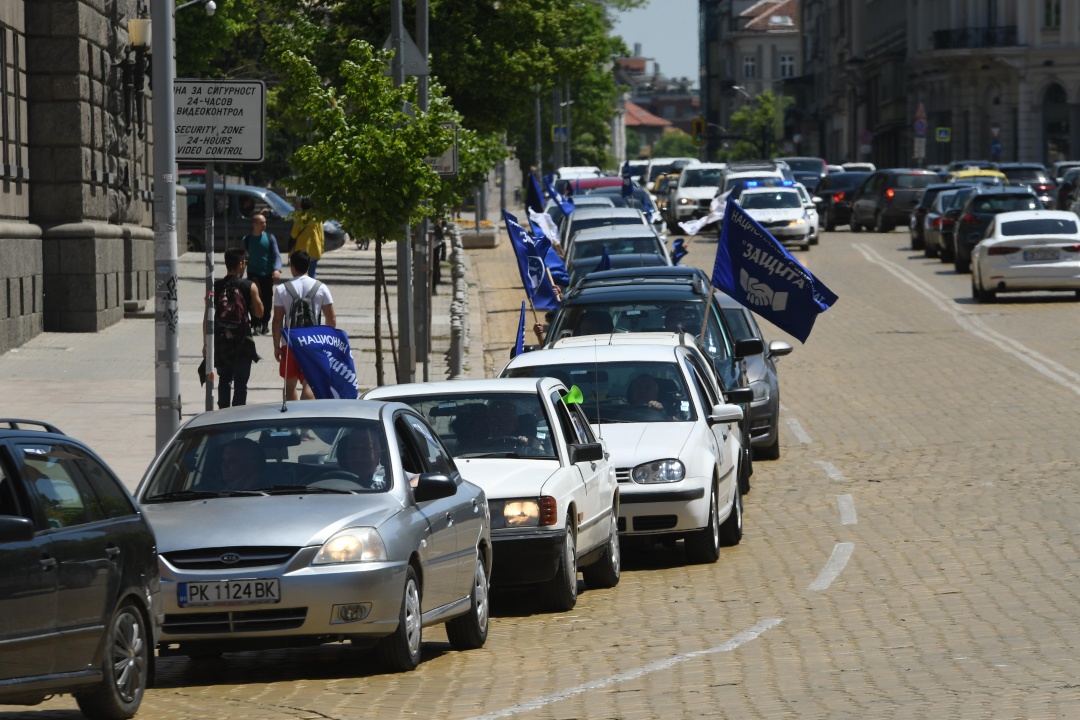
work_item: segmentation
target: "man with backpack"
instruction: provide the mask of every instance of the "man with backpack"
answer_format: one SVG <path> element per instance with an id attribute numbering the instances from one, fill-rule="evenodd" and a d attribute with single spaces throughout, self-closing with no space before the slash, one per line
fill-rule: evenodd
<path id="1" fill-rule="evenodd" d="M 247 385 L 250 377 L 252 362 L 258 360 L 251 331 L 251 315 L 263 316 L 263 304 L 256 285 L 243 277 L 247 264 L 247 252 L 241 248 L 231 248 L 225 251 L 226 276 L 214 283 L 215 312 L 214 365 L 218 374 L 218 408 L 246 405 Z M 203 330 L 204 343 L 203 356 L 206 352 L 205 343 L 206 329 L 204 315 Z"/>
<path id="2" fill-rule="evenodd" d="M 326 285 L 308 275 L 311 259 L 306 251 L 298 250 L 290 253 L 289 262 L 292 279 L 277 286 L 274 290 L 274 308 L 272 326 L 275 354 L 281 376 L 285 381 L 285 395 L 287 400 L 314 399 L 314 394 L 282 337 L 282 327 L 296 328 L 320 325 L 336 327 L 336 317 L 330 292 Z M 297 394 L 298 381 L 302 386 L 301 394 Z"/>

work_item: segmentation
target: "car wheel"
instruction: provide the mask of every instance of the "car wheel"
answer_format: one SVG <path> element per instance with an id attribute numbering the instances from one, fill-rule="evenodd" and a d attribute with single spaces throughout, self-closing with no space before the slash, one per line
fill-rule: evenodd
<path id="1" fill-rule="evenodd" d="M 715 563 L 719 557 L 720 539 L 720 529 L 718 517 L 718 508 L 717 487 L 715 483 L 711 487 L 708 519 L 705 527 L 688 535 L 685 540 L 685 547 L 688 560 L 692 563 L 697 564 Z"/>
<path id="2" fill-rule="evenodd" d="M 937 247 L 926 241 L 923 246 L 924 257 L 929 258 L 937 258 L 939 254 Z"/>
<path id="3" fill-rule="evenodd" d="M 917 233 L 913 233 L 911 236 L 911 249 L 915 251 L 921 250 L 926 251 L 926 244 L 923 238 L 919 237 Z"/>
<path id="4" fill-rule="evenodd" d="M 402 604 L 399 615 L 399 623 L 394 633 L 380 640 L 376 648 L 380 662 L 389 670 L 397 672 L 414 670 L 419 663 L 422 635 L 422 623 L 420 587 L 415 569 L 410 564 L 406 572 Z"/>
<path id="5" fill-rule="evenodd" d="M 754 453 L 755 459 L 774 461 L 780 459 L 780 439 L 778 430 L 774 441 L 769 445 L 755 448 Z"/>
<path id="6" fill-rule="evenodd" d="M 877 233 L 882 233 L 890 231 L 884 220 L 882 211 L 878 211 L 875 216 L 875 221 L 873 230 Z"/>
<path id="7" fill-rule="evenodd" d="M 969 272 L 970 268 L 970 260 L 962 253 L 957 248 L 954 252 L 954 258 L 953 263 L 956 273 L 961 274 Z"/>
<path id="8" fill-rule="evenodd" d="M 576 604 L 577 596 L 577 563 L 576 540 L 571 517 L 568 515 L 566 523 L 567 528 L 563 548 L 555 576 L 542 585 L 542 594 L 546 605 L 555 612 L 562 612 L 573 609 Z"/>
<path id="9" fill-rule="evenodd" d="M 730 547 L 738 545 L 741 541 L 743 534 L 743 508 L 742 495 L 736 483 L 734 501 L 734 505 L 731 512 L 719 529 L 719 538 L 720 544 L 726 547 Z"/>
<path id="10" fill-rule="evenodd" d="M 954 254 L 953 246 L 949 243 L 943 242 L 939 256 L 940 260 L 944 263 L 949 263 L 953 262 Z"/>
<path id="11" fill-rule="evenodd" d="M 470 612 L 446 622 L 445 628 L 450 645 L 456 650 L 467 650 L 480 648 L 485 644 L 488 633 L 490 612 L 489 584 L 483 556 L 478 549 L 475 565 L 474 579 L 471 592 Z"/>
<path id="12" fill-rule="evenodd" d="M 835 231 L 837 226 L 833 220 L 830 214 L 826 214 L 825 230 L 831 232 Z"/>
<path id="13" fill-rule="evenodd" d="M 858 233 L 862 231 L 863 227 L 853 219 L 849 222 L 849 230 L 854 233 Z"/>
<path id="14" fill-rule="evenodd" d="M 76 696 L 78 706 L 87 717 L 117 720 L 133 717 L 137 711 L 147 686 L 151 660 L 150 655 L 151 634 L 142 614 L 134 604 L 126 602 L 115 613 L 108 626 L 104 646 L 102 682 L 92 690 Z"/>
<path id="15" fill-rule="evenodd" d="M 971 282 L 973 299 L 983 303 L 991 303 L 996 301 L 996 291 L 983 289 L 983 288 L 977 284 L 973 273 Z"/>
<path id="16" fill-rule="evenodd" d="M 751 485 L 750 478 L 752 471 L 752 461 L 754 454 L 752 447 L 750 451 L 744 454 L 741 459 L 738 477 L 738 482 L 741 494 L 746 494 L 750 492 Z"/>
<path id="17" fill-rule="evenodd" d="M 619 582 L 621 575 L 621 550 L 618 532 L 617 511 L 617 505 L 613 503 L 610 525 L 610 533 L 608 542 L 599 560 L 593 564 L 582 569 L 583 576 L 587 586 L 591 588 L 608 588 L 615 587 Z"/>

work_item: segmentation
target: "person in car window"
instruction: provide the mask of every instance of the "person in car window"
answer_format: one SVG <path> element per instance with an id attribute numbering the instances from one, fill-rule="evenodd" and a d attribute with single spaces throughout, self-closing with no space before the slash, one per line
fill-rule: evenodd
<path id="1" fill-rule="evenodd" d="M 362 428 L 351 431 L 342 441 L 338 450 L 338 461 L 341 468 L 357 476 L 357 481 L 362 487 L 370 489 L 382 489 L 385 485 L 385 469 L 382 464 L 384 447 L 379 432 L 372 428 Z"/>
<path id="2" fill-rule="evenodd" d="M 669 307 L 665 312 L 664 321 L 665 330 L 669 332 L 688 332 L 693 333 L 700 328 L 695 327 L 698 323 L 694 321 L 692 315 L 687 308 L 679 307 Z"/>
<path id="3" fill-rule="evenodd" d="M 262 481 L 266 462 L 265 455 L 260 445 L 256 442 L 247 438 L 238 438 L 227 443 L 223 448 L 221 463 L 221 476 L 223 486 L 231 490 L 253 490 L 258 488 Z"/>
<path id="4" fill-rule="evenodd" d="M 655 378 L 647 374 L 642 374 L 635 377 L 629 384 L 627 390 L 627 402 L 632 405 L 642 405 L 661 412 L 665 411 L 664 405 L 659 401 L 659 386 Z"/>

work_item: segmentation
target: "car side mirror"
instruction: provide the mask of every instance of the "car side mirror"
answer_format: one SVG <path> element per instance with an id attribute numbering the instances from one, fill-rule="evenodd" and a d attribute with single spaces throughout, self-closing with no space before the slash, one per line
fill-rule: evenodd
<path id="1" fill-rule="evenodd" d="M 33 523 L 30 519 L 16 516 L 0 516 L 0 543 L 28 542 L 34 538 L 35 531 Z"/>
<path id="2" fill-rule="evenodd" d="M 414 496 L 417 502 L 423 502 L 450 497 L 456 494 L 457 486 L 453 479 L 443 473 L 426 473 L 419 476 L 417 484 L 413 490 Z"/>
<path id="3" fill-rule="evenodd" d="M 571 464 L 576 464 L 580 462 L 594 462 L 604 459 L 604 453 L 603 446 L 599 443 L 587 443 L 585 444 L 572 444 L 568 446 L 569 456 L 569 460 Z"/>
<path id="4" fill-rule="evenodd" d="M 792 345 L 784 341 L 773 341 L 769 344 L 768 351 L 769 357 L 781 357 L 790 354 L 794 349 Z"/>
<path id="5" fill-rule="evenodd" d="M 748 356 L 760 354 L 764 353 L 764 345 L 762 340 L 757 338 L 746 338 L 735 342 L 734 354 L 737 359 L 742 359 Z"/>
<path id="6" fill-rule="evenodd" d="M 734 404 L 717 404 L 712 407 L 710 412 L 709 419 L 710 423 L 735 422 L 739 422 L 743 419 L 744 415 L 742 408 Z"/>
<path id="7" fill-rule="evenodd" d="M 813 196 L 811 201 L 815 204 L 820 204 L 824 202 L 823 198 L 819 197 L 821 196 Z"/>
<path id="8" fill-rule="evenodd" d="M 752 388 L 747 387 L 728 390 L 723 393 L 727 403 L 738 405 L 748 404 L 752 403 L 754 396 Z"/>

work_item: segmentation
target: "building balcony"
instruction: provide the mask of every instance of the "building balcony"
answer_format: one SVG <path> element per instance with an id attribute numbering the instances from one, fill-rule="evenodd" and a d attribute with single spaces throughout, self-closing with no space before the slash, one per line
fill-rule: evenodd
<path id="1" fill-rule="evenodd" d="M 939 30 L 933 33 L 933 45 L 935 50 L 972 49 L 1017 46 L 1017 26 L 1002 26 L 1000 27 L 988 27 L 966 28 Z"/>

